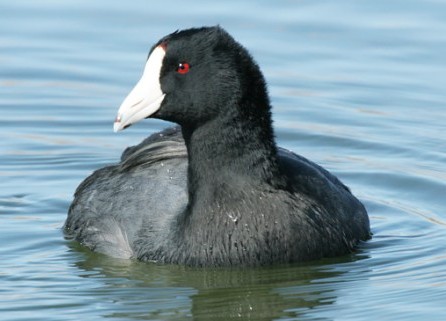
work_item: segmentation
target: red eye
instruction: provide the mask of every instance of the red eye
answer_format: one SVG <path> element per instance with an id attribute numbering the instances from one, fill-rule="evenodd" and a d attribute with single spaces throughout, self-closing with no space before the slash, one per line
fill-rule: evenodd
<path id="1" fill-rule="evenodd" d="M 183 63 L 179 63 L 179 64 L 176 71 L 181 74 L 185 74 L 189 72 L 190 68 L 190 65 L 188 63 L 184 62 Z"/>

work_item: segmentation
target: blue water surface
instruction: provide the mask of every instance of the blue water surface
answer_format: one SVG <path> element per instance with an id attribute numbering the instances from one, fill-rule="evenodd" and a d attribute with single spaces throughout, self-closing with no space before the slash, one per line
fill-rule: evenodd
<path id="1" fill-rule="evenodd" d="M 446 2 L 441 0 L 347 1 L 302 0 L 298 1 L 163 1 L 42 1 L 0 1 L 0 320 L 241 320 L 446 320 Z M 349 256 L 287 266 L 247 269 L 199 269 L 116 260 L 89 251 L 63 237 L 62 227 L 75 187 L 93 170 L 117 161 L 124 148 L 169 125 L 159 120 L 146 120 L 119 134 L 112 133 L 113 119 L 122 100 L 139 78 L 149 47 L 161 37 L 177 29 L 219 24 L 250 50 L 264 72 L 273 104 L 274 126 L 279 144 L 319 163 L 340 177 L 364 203 L 369 211 L 374 237 Z"/>

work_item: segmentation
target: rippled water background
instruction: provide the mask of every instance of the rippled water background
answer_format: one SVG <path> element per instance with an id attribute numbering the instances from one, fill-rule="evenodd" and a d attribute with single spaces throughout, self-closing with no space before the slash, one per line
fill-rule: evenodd
<path id="1" fill-rule="evenodd" d="M 61 1 L 2 1 L 0 7 L 0 320 L 7 320 L 226 320 L 446 320 L 446 2 L 438 0 L 352 1 L 234 1 L 185 3 L 181 1 Z M 276 135 L 280 144 L 321 164 L 339 176 L 365 204 L 370 214 L 374 238 L 350 256 L 292 266 L 241 270 L 184 268 L 115 260 L 92 253 L 64 239 L 61 228 L 75 188 L 92 170 L 117 161 L 123 148 L 168 125 L 160 121 L 147 120 L 118 135 L 112 132 L 112 122 L 119 104 L 139 77 L 148 50 L 154 41 L 176 29 L 219 23 L 250 50 L 262 68 L 267 79 L 273 104 Z"/>

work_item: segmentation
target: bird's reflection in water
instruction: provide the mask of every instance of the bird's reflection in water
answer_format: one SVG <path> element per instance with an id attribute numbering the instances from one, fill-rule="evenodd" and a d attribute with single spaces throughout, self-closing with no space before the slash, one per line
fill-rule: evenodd
<path id="1" fill-rule="evenodd" d="M 103 309 L 106 317 L 124 317 L 128 319 L 151 320 L 155 318 L 170 320 L 230 320 L 234 319 L 245 320 L 268 320 L 280 318 L 296 318 L 304 315 L 319 307 L 332 304 L 337 300 L 337 282 L 323 282 L 327 279 L 339 278 L 345 272 L 330 268 L 335 264 L 346 263 L 361 259 L 360 255 L 353 255 L 305 264 L 258 268 L 194 268 L 171 265 L 160 265 L 129 260 L 119 260 L 88 251 L 72 241 L 69 246 L 80 255 L 80 259 L 76 262 L 76 266 L 88 273 L 82 273 L 83 277 L 96 279 L 101 281 L 102 286 L 88 289 L 84 293 L 100 302 L 113 302 L 113 308 Z"/>

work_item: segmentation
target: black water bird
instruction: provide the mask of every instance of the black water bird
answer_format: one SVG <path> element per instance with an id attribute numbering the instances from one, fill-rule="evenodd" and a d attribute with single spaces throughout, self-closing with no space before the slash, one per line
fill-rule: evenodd
<path id="1" fill-rule="evenodd" d="M 247 51 L 220 27 L 205 27 L 176 32 L 164 37 L 151 48 L 142 77 L 120 107 L 114 126 L 115 131 L 119 131 L 144 118 L 158 118 L 176 123 L 180 126 L 154 134 L 138 145 L 125 150 L 118 164 L 99 169 L 83 181 L 77 189 L 65 225 L 66 234 L 94 251 L 121 258 L 135 258 L 146 261 L 201 266 L 254 266 L 305 261 L 350 253 L 358 243 L 370 237 L 369 221 L 365 208 L 340 181 L 326 170 L 301 156 L 276 146 L 272 124 L 270 103 L 264 79 L 259 67 Z"/>

